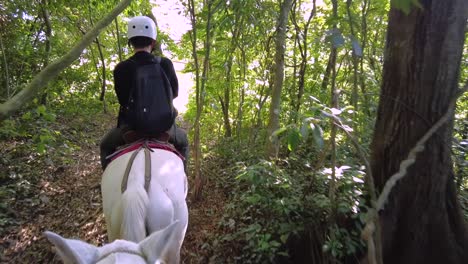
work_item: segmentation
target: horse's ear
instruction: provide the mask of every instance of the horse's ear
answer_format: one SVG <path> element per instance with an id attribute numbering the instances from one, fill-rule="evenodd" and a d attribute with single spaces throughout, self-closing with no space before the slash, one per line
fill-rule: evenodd
<path id="1" fill-rule="evenodd" d="M 72 263 L 85 264 L 94 263 L 97 258 L 98 254 L 98 248 L 92 245 L 79 240 L 66 239 L 57 234 L 52 232 L 46 231 L 44 233 L 48 240 L 54 244 L 58 253 L 62 259 L 64 263 Z"/>
<path id="2" fill-rule="evenodd" d="M 157 263 L 158 259 L 162 263 L 177 263 L 179 258 L 179 242 L 176 235 L 177 228 L 180 224 L 180 221 L 176 221 L 164 229 L 153 233 L 139 244 L 142 251 L 145 256 L 148 263 Z"/>

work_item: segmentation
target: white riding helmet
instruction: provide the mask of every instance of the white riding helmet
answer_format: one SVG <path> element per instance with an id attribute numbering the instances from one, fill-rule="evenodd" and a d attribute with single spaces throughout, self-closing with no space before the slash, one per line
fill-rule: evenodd
<path id="1" fill-rule="evenodd" d="M 134 17 L 129 21 L 128 26 L 128 39 L 131 39 L 133 37 L 141 36 L 150 38 L 154 40 L 156 40 L 157 35 L 155 22 L 150 18 L 145 16 L 136 16 L 138 17 Z"/>

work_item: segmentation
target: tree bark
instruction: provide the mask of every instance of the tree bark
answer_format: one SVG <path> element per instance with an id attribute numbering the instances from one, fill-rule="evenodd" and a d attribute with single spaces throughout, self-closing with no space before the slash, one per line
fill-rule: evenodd
<path id="1" fill-rule="evenodd" d="M 337 187 L 336 180 L 336 145 L 337 127 L 332 119 L 331 121 L 330 145 L 331 147 L 331 162 L 330 166 L 332 171 L 329 189 L 329 198 L 332 204 L 332 208 L 329 221 L 331 225 L 335 223 L 336 210 L 337 206 L 336 201 L 336 191 Z M 337 53 L 337 48 L 335 44 L 331 42 L 331 48 L 330 59 L 329 63 L 331 70 L 330 105 L 330 109 L 331 108 L 339 109 L 339 92 L 336 86 L 337 71 L 336 67 Z M 338 0 L 332 0 L 332 12 L 334 21 L 338 21 L 337 20 L 338 16 Z M 333 30 L 336 31 L 337 30 L 337 26 L 336 22 L 333 22 Z M 331 234 L 332 236 L 335 234 Z"/>
<path id="2" fill-rule="evenodd" d="M 275 60 L 275 74 L 269 114 L 268 137 L 271 137 L 274 132 L 279 128 L 279 122 L 281 98 L 281 94 L 284 78 L 284 60 L 286 41 L 286 29 L 288 22 L 288 18 L 292 5 L 292 0 L 283 0 L 280 10 L 280 14 L 278 21 L 275 44 L 276 49 Z M 277 155 L 279 149 L 277 141 L 273 138 L 266 141 L 266 155 L 269 157 L 273 157 Z"/>
<path id="3" fill-rule="evenodd" d="M 232 132 L 231 123 L 229 119 L 230 106 L 232 83 L 232 68 L 234 56 L 234 53 L 238 45 L 237 44 L 242 30 L 241 29 L 243 21 L 243 18 L 241 18 L 239 13 L 236 13 L 235 18 L 235 23 L 234 28 L 232 32 L 232 39 L 227 53 L 226 54 L 226 58 L 225 62 L 226 68 L 226 82 L 224 86 L 224 97 L 220 99 L 222 107 L 224 124 L 225 136 L 226 138 L 230 138 L 232 136 Z"/>
<path id="4" fill-rule="evenodd" d="M 381 191 L 387 180 L 394 174 L 415 144 L 437 120 L 448 111 L 450 102 L 457 92 L 460 64 L 464 39 L 464 33 L 468 11 L 468 2 L 464 0 L 420 0 L 422 8 L 415 8 L 407 15 L 394 8 L 390 12 L 384 63 L 383 78 L 377 118 L 371 148 L 371 167 L 375 180 L 377 190 Z M 390 194 L 385 208 L 380 213 L 380 221 L 382 228 L 382 246 L 384 263 L 445 263 L 449 264 L 468 263 L 468 234 L 456 196 L 450 148 L 453 128 L 453 112 L 451 120 L 443 125 L 427 142 L 424 150 L 417 157 L 416 161 L 408 170 L 405 177 L 399 181 Z"/>
<path id="5" fill-rule="evenodd" d="M 293 122 L 296 123 L 298 119 L 300 109 L 303 95 L 304 94 L 305 78 L 308 62 L 308 32 L 310 24 L 316 13 L 316 0 L 313 0 L 313 7 L 302 32 L 301 31 L 295 17 L 295 12 L 292 13 L 292 20 L 295 26 L 298 46 L 300 50 L 301 55 L 301 59 L 299 71 L 298 91 L 297 96 L 297 100 L 294 110 L 293 108 L 294 115 Z M 293 99 L 290 100 L 294 101 Z M 300 9 L 300 3 L 299 6 Z"/>
<path id="6" fill-rule="evenodd" d="M 47 4 L 48 6 L 47 0 L 42 0 L 41 3 L 41 13 L 43 17 L 44 21 L 45 29 L 46 27 L 45 34 L 46 35 L 45 44 L 44 66 L 45 68 L 49 63 L 50 54 L 51 48 L 51 43 L 50 39 L 52 35 L 52 28 L 49 16 L 49 13 L 47 9 Z M 46 88 L 42 96 L 41 101 L 42 104 L 47 104 L 47 97 L 48 93 Z"/>
<path id="7" fill-rule="evenodd" d="M 106 83 L 106 68 L 104 56 L 101 45 L 99 39 L 100 38 L 96 38 L 96 43 L 98 50 L 102 66 L 101 69 L 102 70 L 101 75 L 102 79 L 101 80 L 101 91 L 99 99 L 105 103 L 105 99 Z"/>
<path id="8" fill-rule="evenodd" d="M 107 113 L 107 107 L 105 99 L 106 85 L 106 66 L 104 56 L 99 38 L 100 37 L 96 37 L 96 42 L 95 40 L 98 49 L 99 55 L 101 62 L 101 90 L 99 100 L 103 102 L 103 107 L 104 113 Z M 92 27 L 94 25 L 91 8 L 91 3 L 88 2 L 89 19 Z M 116 19 L 115 17 L 114 20 Z M 97 63 L 96 66 L 97 68 Z M 98 75 L 99 77 L 99 72 Z"/>
<path id="9" fill-rule="evenodd" d="M 157 56 L 161 56 L 163 55 L 162 50 L 161 43 L 157 38 L 155 46 L 153 50 L 153 53 Z M 152 9 L 148 9 L 146 13 L 146 16 L 150 17 L 155 23 L 157 29 L 159 30 L 159 28 L 156 17 L 154 15 L 151 10 Z M 148 1 L 148 5 L 151 6 L 153 5 Z"/>
<path id="10" fill-rule="evenodd" d="M 120 40 L 120 31 L 117 17 L 114 19 L 116 31 L 116 35 L 118 51 L 119 61 L 123 61 L 122 50 Z"/>
<path id="11" fill-rule="evenodd" d="M 352 50 L 353 78 L 353 86 L 351 98 L 351 105 L 353 105 L 355 111 L 358 111 L 358 78 L 358 74 L 359 58 L 356 52 L 354 47 Z M 358 41 L 356 33 L 354 29 L 353 19 L 351 11 L 352 0 L 347 0 L 346 3 L 346 7 L 348 18 L 351 34 L 352 38 L 354 38 L 354 41 Z"/>
<path id="12" fill-rule="evenodd" d="M 194 190 L 194 195 L 193 193 L 194 200 L 198 200 L 202 198 L 202 192 L 205 180 L 201 171 L 201 161 L 200 130 L 200 122 L 204 104 L 205 88 L 208 75 L 208 70 L 210 54 L 212 31 L 211 33 L 212 26 L 211 21 L 213 0 L 209 0 L 206 2 L 207 14 L 206 35 L 204 43 L 205 55 L 203 62 L 202 76 L 200 76 L 200 68 L 197 53 L 197 38 L 195 4 L 193 0 L 188 0 L 187 3 L 189 13 L 192 25 L 191 37 L 192 47 L 192 55 L 195 61 L 196 73 L 196 113 L 194 129 L 194 154 L 195 166 L 194 171 L 195 175 Z"/>
<path id="13" fill-rule="evenodd" d="M 0 33 L 0 49 L 2 53 L 2 56 L 4 68 L 5 84 L 6 94 L 8 99 L 10 98 L 11 94 L 11 90 L 9 84 L 9 76 L 8 65 L 6 55 L 6 51 L 3 44 L 3 39 Z"/>
<path id="14" fill-rule="evenodd" d="M 26 84 L 22 90 L 9 100 L 2 104 L 0 104 L 0 121 L 1 121 L 7 118 L 16 111 L 20 109 L 23 105 L 32 100 L 44 87 L 47 83 L 55 77 L 81 55 L 82 51 L 98 36 L 102 29 L 109 25 L 115 17 L 123 11 L 131 2 L 131 0 L 122 0 L 110 13 L 101 20 L 85 35 L 81 41 L 76 44 L 70 51 L 59 59 L 54 61 L 45 68 L 34 77 L 29 84 Z"/>

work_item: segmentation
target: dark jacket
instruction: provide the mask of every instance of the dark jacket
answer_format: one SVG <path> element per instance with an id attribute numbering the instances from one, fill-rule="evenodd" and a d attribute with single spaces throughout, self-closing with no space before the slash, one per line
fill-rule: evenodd
<path id="1" fill-rule="evenodd" d="M 136 53 L 128 59 L 117 64 L 113 72 L 115 89 L 120 104 L 120 108 L 117 127 L 121 127 L 127 123 L 125 113 L 129 98 L 129 94 L 134 81 L 137 66 L 151 64 L 153 56 L 155 55 L 142 51 Z M 171 84 L 174 98 L 178 97 L 178 80 L 172 63 L 170 59 L 162 57 L 160 65 L 166 74 Z"/>

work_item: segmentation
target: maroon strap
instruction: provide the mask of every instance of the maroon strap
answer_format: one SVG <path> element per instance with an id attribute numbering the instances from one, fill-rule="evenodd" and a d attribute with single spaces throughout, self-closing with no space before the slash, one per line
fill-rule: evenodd
<path id="1" fill-rule="evenodd" d="M 185 160 L 185 158 L 177 151 L 173 145 L 167 143 L 152 141 L 148 141 L 147 146 L 151 149 L 160 149 L 172 152 L 176 154 L 177 156 L 183 160 Z M 112 161 L 121 156 L 125 154 L 138 149 L 144 145 L 146 141 L 139 141 L 132 144 L 117 151 L 111 155 L 106 158 L 108 158 L 112 160 Z"/>

